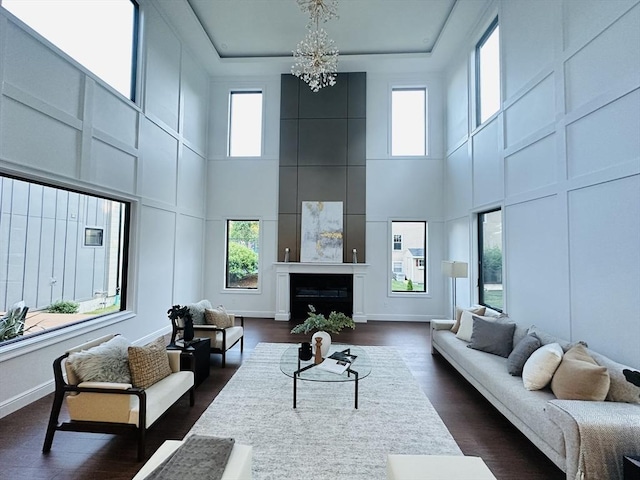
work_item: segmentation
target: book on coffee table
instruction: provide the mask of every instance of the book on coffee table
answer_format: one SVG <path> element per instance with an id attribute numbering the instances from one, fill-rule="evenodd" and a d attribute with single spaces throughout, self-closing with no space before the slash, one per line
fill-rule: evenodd
<path id="1" fill-rule="evenodd" d="M 341 374 L 349 368 L 350 368 L 351 364 L 356 360 L 357 356 L 350 354 L 345 351 L 341 351 L 339 352 L 335 352 L 325 359 L 317 366 L 332 373 Z"/>

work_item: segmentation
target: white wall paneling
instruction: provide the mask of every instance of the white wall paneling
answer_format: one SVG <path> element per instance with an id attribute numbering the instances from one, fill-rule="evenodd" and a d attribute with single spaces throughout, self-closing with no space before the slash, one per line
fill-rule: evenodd
<path id="1" fill-rule="evenodd" d="M 622 91 L 638 85 L 640 78 L 640 27 L 640 4 L 636 6 L 588 43 L 567 60 L 565 64 L 566 90 L 566 105 L 567 111 L 573 110 L 596 97 L 611 91 Z"/>
<path id="2" fill-rule="evenodd" d="M 445 173 L 446 244 L 450 255 L 467 239 L 471 266 L 478 259 L 475 245 L 474 212 L 487 206 L 504 204 L 504 263 L 508 314 L 516 321 L 535 324 L 574 341 L 585 339 L 595 349 L 640 368 L 640 321 L 635 307 L 640 289 L 638 249 L 640 194 L 638 179 L 640 172 L 640 49 L 640 4 L 638 0 L 566 2 L 533 2 L 504 0 L 499 2 L 502 54 L 503 109 L 488 124 L 476 129 L 471 135 L 472 149 L 458 146 L 462 98 L 470 96 L 474 89 L 473 70 L 466 84 L 461 86 L 461 67 L 453 66 L 447 73 L 447 110 L 452 116 L 447 125 L 456 132 L 447 137 L 449 152 Z M 470 56 L 483 27 L 481 23 L 467 45 Z M 462 193 L 473 189 L 473 205 L 467 205 Z M 545 305 L 545 316 L 539 318 L 533 305 Z M 461 221 L 469 226 L 467 231 L 457 224 Z"/>
<path id="3" fill-rule="evenodd" d="M 557 181 L 557 166 L 556 161 L 557 155 L 555 134 L 551 134 L 505 158 L 505 174 L 506 196 L 508 197 L 536 190 L 551 185 L 555 185 Z"/>
<path id="4" fill-rule="evenodd" d="M 569 195 L 569 232 L 570 238 L 572 339 L 585 339 L 592 348 L 628 364 L 639 366 L 640 313 L 637 307 L 638 293 L 640 289 L 640 249 L 640 174 L 573 191 Z"/>
<path id="5" fill-rule="evenodd" d="M 109 332 L 117 331 L 134 341 L 144 341 L 171 329 L 165 311 L 178 299 L 201 296 L 204 273 L 204 214 L 206 191 L 207 118 L 209 114 L 209 75 L 186 55 L 180 40 L 150 2 L 141 2 L 143 24 L 141 30 L 147 34 L 140 57 L 146 63 L 138 90 L 145 106 L 143 111 L 33 32 L 0 13 L 0 69 L 2 92 L 0 99 L 0 170 L 100 195 L 108 195 L 132 202 L 131 247 L 127 306 L 132 312 L 109 316 L 0 349 L 0 369 L 4 372 L 0 394 L 0 416 L 10 413 L 52 390 L 51 361 L 65 349 Z M 44 212 L 43 236 L 53 235 L 52 212 Z M 45 260 L 61 253 L 53 249 L 43 251 Z M 39 238 L 26 244 L 27 249 L 40 248 Z M 37 304 L 37 298 L 24 298 L 31 307 Z M 73 288 L 90 288 L 91 281 Z M 189 117 L 180 124 L 180 111 Z M 46 208 L 56 203 L 48 201 L 41 204 Z M 28 376 L 21 367 L 28 366 Z"/>
<path id="6" fill-rule="evenodd" d="M 514 320 L 527 324 L 533 324 L 562 338 L 571 338 L 569 309 L 567 299 L 569 295 L 567 245 L 567 234 L 563 224 L 563 200 L 556 195 L 505 207 L 504 218 L 506 244 L 505 248 L 506 256 L 505 266 L 508 285 L 506 291 L 509 314 Z M 545 311 L 554 314 L 540 315 L 540 308 L 531 308 L 534 304 L 543 307 Z"/>
<path id="7" fill-rule="evenodd" d="M 502 150 L 500 146 L 502 142 L 501 127 L 502 117 L 499 115 L 479 130 L 475 132 L 472 138 L 473 186 L 473 206 L 480 206 L 496 202 L 502 199 L 504 195 Z"/>
<path id="8" fill-rule="evenodd" d="M 572 178 L 602 170 L 632 161 L 640 162 L 640 95 L 640 88 L 632 92 L 566 126 L 568 174 Z"/>

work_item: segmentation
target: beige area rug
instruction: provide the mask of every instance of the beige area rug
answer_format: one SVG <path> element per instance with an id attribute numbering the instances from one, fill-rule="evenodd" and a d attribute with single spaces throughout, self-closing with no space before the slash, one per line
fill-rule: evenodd
<path id="1" fill-rule="evenodd" d="M 292 408 L 293 380 L 281 372 L 279 366 L 280 357 L 289 344 L 260 343 L 196 423 L 189 434 L 209 435 L 234 438 L 238 444 L 253 445 L 253 480 L 365 480 L 386 479 L 386 454 L 415 454 L 462 455 L 461 451 L 394 347 L 365 347 L 373 366 L 371 374 L 359 382 L 359 409 L 354 409 L 353 384 L 308 382 L 299 382 L 297 409 Z M 357 370 L 357 360 L 353 368 Z"/>

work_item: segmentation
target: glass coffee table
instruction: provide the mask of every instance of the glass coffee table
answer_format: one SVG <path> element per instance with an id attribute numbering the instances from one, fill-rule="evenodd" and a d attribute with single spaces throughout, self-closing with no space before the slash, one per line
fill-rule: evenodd
<path id="1" fill-rule="evenodd" d="M 296 408 L 297 394 L 297 384 L 298 380 L 304 381 L 327 382 L 353 382 L 355 386 L 355 408 L 358 408 L 358 381 L 368 376 L 371 372 L 371 364 L 368 356 L 365 350 L 361 347 L 350 345 L 332 343 L 329 350 L 328 356 L 335 352 L 346 350 L 350 355 L 355 355 L 357 358 L 347 370 L 340 374 L 334 373 L 318 367 L 313 360 L 305 361 L 299 359 L 298 349 L 300 345 L 293 345 L 286 349 L 281 358 L 280 363 L 280 368 L 283 373 L 293 379 L 293 408 Z"/>

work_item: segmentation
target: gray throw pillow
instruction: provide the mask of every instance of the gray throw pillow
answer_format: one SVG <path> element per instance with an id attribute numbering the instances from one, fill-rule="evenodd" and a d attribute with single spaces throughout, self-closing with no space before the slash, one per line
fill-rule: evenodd
<path id="1" fill-rule="evenodd" d="M 130 342 L 125 338 L 118 334 L 108 341 L 87 350 L 84 350 L 70 354 L 67 360 L 81 382 L 87 382 L 89 381 L 100 382 L 131 383 L 131 376 L 129 368 L 128 355 L 128 349 Z"/>
<path id="2" fill-rule="evenodd" d="M 473 315 L 473 331 L 471 336 L 471 340 L 467 347 L 504 357 L 508 357 L 512 350 L 513 344 L 513 335 L 515 328 L 515 323 L 508 323 L 497 321 L 488 321 Z"/>
<path id="3" fill-rule="evenodd" d="M 194 325 L 206 325 L 205 314 L 205 309 L 212 309 L 212 306 L 209 300 L 202 300 L 197 303 L 192 304 L 188 305 L 189 310 Z"/>
<path id="4" fill-rule="evenodd" d="M 532 333 L 525 336 L 521 341 L 517 343 L 507 360 L 507 369 L 509 373 L 514 376 L 522 376 L 522 373 L 524 365 L 533 352 L 539 348 L 542 345 L 540 339 L 534 334 Z"/>

